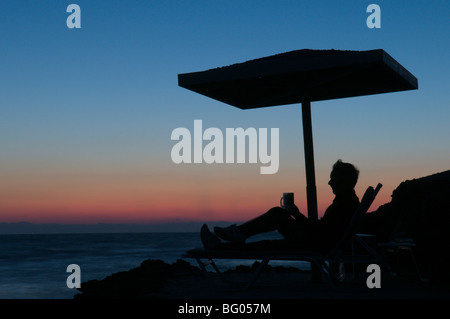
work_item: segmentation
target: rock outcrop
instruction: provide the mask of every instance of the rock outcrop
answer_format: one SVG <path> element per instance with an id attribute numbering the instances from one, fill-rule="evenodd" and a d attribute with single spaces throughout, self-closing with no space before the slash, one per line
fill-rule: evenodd
<path id="1" fill-rule="evenodd" d="M 391 202 L 381 206 L 377 211 L 368 214 L 363 226 L 375 232 L 381 241 L 386 241 L 396 237 L 406 236 L 412 238 L 416 245 L 414 251 L 421 270 L 426 276 L 436 282 L 443 282 L 450 283 L 450 170 L 421 178 L 403 181 L 393 192 Z"/>
<path id="2" fill-rule="evenodd" d="M 131 298 L 135 299 L 142 298 L 148 298 L 152 293 L 156 293 L 163 287 L 167 280 L 177 275 L 192 276 L 201 275 L 200 269 L 181 259 L 171 264 L 166 263 L 160 260 L 149 259 L 142 262 L 140 266 L 127 271 L 115 273 L 101 280 L 91 280 L 81 283 L 81 287 L 77 289 L 83 294 L 74 295 L 74 299 L 114 298 L 119 298 L 124 299 Z"/>

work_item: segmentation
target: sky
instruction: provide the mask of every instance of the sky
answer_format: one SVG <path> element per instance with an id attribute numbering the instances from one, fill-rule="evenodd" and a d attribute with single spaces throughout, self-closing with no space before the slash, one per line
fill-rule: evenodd
<path id="1" fill-rule="evenodd" d="M 301 106 L 296 104 L 244 111 L 177 86 L 178 74 L 205 70 L 298 49 L 384 50 L 418 78 L 419 90 L 325 101 L 312 103 L 312 120 L 319 217 L 334 199 L 328 183 L 331 167 L 338 159 L 355 164 L 361 172 L 356 191 L 360 199 L 367 187 L 381 182 L 383 186 L 370 211 L 390 201 L 392 192 L 401 182 L 450 169 L 450 84 L 449 69 L 450 1 L 352 1 L 286 1 L 150 1 L 18 0 L 0 2 L 0 222 L 67 223 L 155 223 L 171 221 L 244 221 L 278 205 L 283 192 L 294 192 L 296 205 L 307 215 L 306 184 L 302 129 Z M 195 120 L 202 120 L 203 128 L 275 128 L 279 128 L 279 168 L 276 174 L 260 174 L 260 163 L 175 164 L 171 157 L 171 150 L 177 142 L 171 139 L 172 131 L 182 126 L 193 132 Z M 366 8 L 372 2 L 380 6 L 381 28 L 368 28 Z M 73 3 L 80 7 L 81 28 L 68 28 L 66 8 Z"/>

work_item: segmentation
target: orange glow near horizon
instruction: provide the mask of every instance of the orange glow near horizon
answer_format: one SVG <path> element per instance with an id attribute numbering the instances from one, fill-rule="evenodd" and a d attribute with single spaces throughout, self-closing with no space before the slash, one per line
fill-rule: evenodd
<path id="1" fill-rule="evenodd" d="M 37 223 L 149 223 L 172 221 L 232 221 L 241 222 L 252 218 L 267 211 L 271 207 L 279 205 L 279 200 L 283 191 L 292 191 L 291 187 L 285 190 L 281 187 L 267 188 L 247 193 L 236 189 L 225 184 L 208 190 L 208 186 L 194 187 L 180 183 L 178 187 L 154 189 L 150 185 L 141 189 L 129 186 L 89 188 L 82 190 L 74 188 L 41 188 L 33 194 L 23 194 L 21 199 L 17 193 L 15 199 L 9 198 L 0 199 L 0 222 L 12 222 L 27 221 Z M 330 190 L 321 186 L 318 190 L 318 203 L 319 217 L 321 217 L 328 206 L 332 203 L 333 195 Z M 306 191 L 295 191 L 296 202 L 301 212 L 307 215 L 306 200 Z M 389 202 L 391 193 L 384 188 L 372 206 L 371 211 L 375 210 L 379 205 Z M 357 191 L 357 195 L 361 198 L 363 194 L 363 190 L 361 186 Z M 11 189 L 10 194 L 14 193 Z"/>
<path id="2" fill-rule="evenodd" d="M 306 192 L 305 180 L 302 169 L 299 164 L 288 164 L 280 168 L 280 172 L 271 176 L 260 175 L 248 166 L 210 166 L 206 165 L 194 166 L 182 166 L 169 164 L 160 165 L 153 171 L 140 167 L 131 172 L 103 168 L 103 173 L 64 173 L 70 169 L 56 171 L 35 169 L 25 170 L 4 174 L 3 182 L 0 186 L 0 222 L 71 223 L 148 223 L 179 221 L 228 221 L 241 222 L 255 217 L 278 205 L 283 192 L 294 192 L 296 203 L 302 213 L 307 215 Z M 380 205 L 390 202 L 392 192 L 405 178 L 392 174 L 385 178 L 381 178 L 374 172 L 367 172 L 363 169 L 356 190 L 357 195 L 361 198 L 368 185 L 376 186 L 379 181 L 384 185 L 369 211 L 375 211 Z M 328 184 L 329 174 L 328 168 L 326 172 L 318 172 L 316 177 L 318 205 L 318 214 L 320 218 L 335 198 Z"/>

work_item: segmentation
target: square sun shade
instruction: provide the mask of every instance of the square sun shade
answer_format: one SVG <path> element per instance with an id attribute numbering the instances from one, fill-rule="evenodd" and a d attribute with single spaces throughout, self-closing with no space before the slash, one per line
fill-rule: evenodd
<path id="1" fill-rule="evenodd" d="M 418 80 L 413 75 L 382 49 L 365 51 L 319 50 L 303 49 L 266 57 L 232 65 L 199 72 L 187 73 L 178 75 L 178 82 L 179 86 L 242 109 L 246 109 L 350 97 L 418 89 Z"/>

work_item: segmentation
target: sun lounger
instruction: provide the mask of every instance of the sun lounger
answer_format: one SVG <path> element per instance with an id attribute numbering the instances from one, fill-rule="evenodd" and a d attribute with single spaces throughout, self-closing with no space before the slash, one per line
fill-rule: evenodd
<path id="1" fill-rule="evenodd" d="M 192 249 L 186 252 L 183 256 L 185 258 L 192 258 L 196 260 L 203 271 L 208 274 L 206 266 L 211 265 L 221 278 L 227 281 L 224 275 L 222 274 L 214 261 L 216 259 L 233 259 L 260 260 L 261 262 L 257 268 L 252 279 L 247 283 L 247 287 L 254 283 L 263 269 L 271 260 L 286 261 L 306 261 L 315 265 L 323 276 L 330 284 L 334 285 L 339 281 L 336 277 L 336 268 L 341 264 L 351 264 L 353 265 L 362 263 L 367 264 L 375 263 L 381 266 L 386 266 L 383 256 L 367 243 L 361 235 L 356 233 L 358 225 L 362 217 L 368 210 L 376 196 L 382 185 L 378 184 L 375 190 L 372 186 L 368 187 L 344 234 L 342 239 L 333 250 L 326 254 L 312 251 L 287 250 L 279 251 L 263 250 L 259 251 L 239 250 L 207 250 L 203 248 Z M 363 252 L 357 255 L 354 253 L 348 253 L 348 248 L 359 246 Z M 207 260 L 205 263 L 201 260 Z"/>

